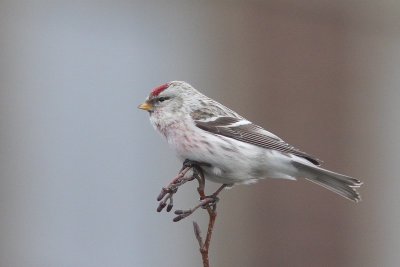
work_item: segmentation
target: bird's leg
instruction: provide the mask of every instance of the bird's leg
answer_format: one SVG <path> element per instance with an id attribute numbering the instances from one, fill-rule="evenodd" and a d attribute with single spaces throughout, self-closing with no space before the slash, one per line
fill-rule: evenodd
<path id="1" fill-rule="evenodd" d="M 214 210 L 216 205 L 219 200 L 218 196 L 219 194 L 225 187 L 230 186 L 229 184 L 223 184 L 211 195 L 207 196 L 204 191 L 205 189 L 205 180 L 204 175 L 201 168 L 194 168 L 193 175 L 198 181 L 199 183 L 198 191 L 200 196 L 200 201 L 207 199 L 211 199 L 214 201 L 209 201 L 206 205 L 202 205 L 203 208 L 212 207 L 213 207 Z"/>
<path id="2" fill-rule="evenodd" d="M 205 166 L 206 167 L 212 166 L 209 163 L 193 161 L 191 160 L 187 159 L 183 162 L 183 166 L 182 169 L 184 169 L 186 167 L 190 167 L 200 169 L 199 167 Z"/>
<path id="3" fill-rule="evenodd" d="M 186 159 L 184 162 L 182 167 L 180 171 L 176 177 L 165 187 L 163 187 L 160 193 L 157 198 L 157 201 L 160 201 L 157 211 L 160 212 L 166 207 L 167 206 L 167 211 L 167 212 L 172 211 L 171 210 L 173 206 L 173 195 L 177 192 L 178 188 L 187 182 L 192 180 L 195 179 L 194 175 L 189 177 L 185 177 L 186 173 L 190 170 L 194 168 L 196 166 L 206 166 L 209 164 L 193 161 Z M 167 205 L 167 201 L 168 203 L 168 207 Z"/>
<path id="4" fill-rule="evenodd" d="M 228 184 L 222 184 L 214 193 L 210 195 L 205 197 L 206 198 L 210 198 L 215 200 L 214 203 L 216 204 L 219 200 L 218 196 L 221 191 L 228 186 L 231 186 Z"/>
<path id="5" fill-rule="evenodd" d="M 206 202 L 200 206 L 205 209 L 206 209 L 209 207 L 213 209 L 214 211 L 216 208 L 216 204 L 217 204 L 219 200 L 218 196 L 221 191 L 226 187 L 230 185 L 227 184 L 222 184 L 213 194 L 206 196 L 200 198 L 201 201 L 205 200 L 209 200 L 208 201 L 204 201 Z"/>

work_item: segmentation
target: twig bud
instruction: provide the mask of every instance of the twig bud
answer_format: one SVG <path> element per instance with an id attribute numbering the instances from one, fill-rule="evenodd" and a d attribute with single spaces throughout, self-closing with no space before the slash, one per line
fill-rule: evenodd
<path id="1" fill-rule="evenodd" d="M 169 212 L 172 210 L 173 206 L 173 204 L 169 203 L 171 204 L 168 204 L 166 211 Z"/>
<path id="2" fill-rule="evenodd" d="M 184 217 L 181 215 L 178 216 L 173 219 L 174 222 L 177 222 L 183 219 Z"/>
<path id="3" fill-rule="evenodd" d="M 163 187 L 160 193 L 157 198 L 157 201 L 159 201 L 163 199 L 167 192 L 168 191 L 164 188 Z"/>
<path id="4" fill-rule="evenodd" d="M 182 210 L 175 210 L 175 212 L 173 212 L 177 215 L 180 215 L 184 213 L 184 211 Z"/>
<path id="5" fill-rule="evenodd" d="M 157 212 L 161 212 L 164 208 L 166 205 L 166 203 L 165 202 L 161 202 L 158 207 L 157 210 Z"/>

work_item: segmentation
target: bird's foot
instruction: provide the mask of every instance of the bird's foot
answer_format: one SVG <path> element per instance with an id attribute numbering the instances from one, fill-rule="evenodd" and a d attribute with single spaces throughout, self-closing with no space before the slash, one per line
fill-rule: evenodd
<path id="1" fill-rule="evenodd" d="M 211 165 L 211 164 L 203 162 L 199 162 L 187 159 L 183 162 L 183 165 L 181 171 L 187 167 L 193 168 L 195 167 L 199 168 L 200 167 L 210 167 Z"/>
<path id="2" fill-rule="evenodd" d="M 201 201 L 202 201 L 206 200 L 204 204 L 202 205 L 200 206 L 205 209 L 209 207 L 213 208 L 214 209 L 216 208 L 216 204 L 219 202 L 219 198 L 215 195 L 213 194 L 208 196 L 207 196 L 201 199 Z"/>

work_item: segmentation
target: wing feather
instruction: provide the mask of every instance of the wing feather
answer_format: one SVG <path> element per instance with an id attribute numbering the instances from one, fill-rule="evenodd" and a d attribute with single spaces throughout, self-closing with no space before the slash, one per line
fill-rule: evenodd
<path id="1" fill-rule="evenodd" d="M 222 116 L 214 120 L 202 121 L 204 120 L 194 120 L 197 127 L 208 132 L 237 140 L 246 143 L 269 149 L 275 150 L 284 153 L 292 154 L 306 159 L 316 165 L 320 165 L 322 161 L 288 144 L 275 135 L 265 130 L 261 127 L 241 118 L 227 117 Z"/>

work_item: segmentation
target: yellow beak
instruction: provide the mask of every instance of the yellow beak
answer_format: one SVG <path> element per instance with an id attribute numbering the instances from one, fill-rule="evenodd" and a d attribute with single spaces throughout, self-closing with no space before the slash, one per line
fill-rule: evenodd
<path id="1" fill-rule="evenodd" d="M 148 111 L 152 111 L 153 109 L 153 105 L 147 102 L 145 102 L 141 104 L 137 107 L 140 109 Z"/>

